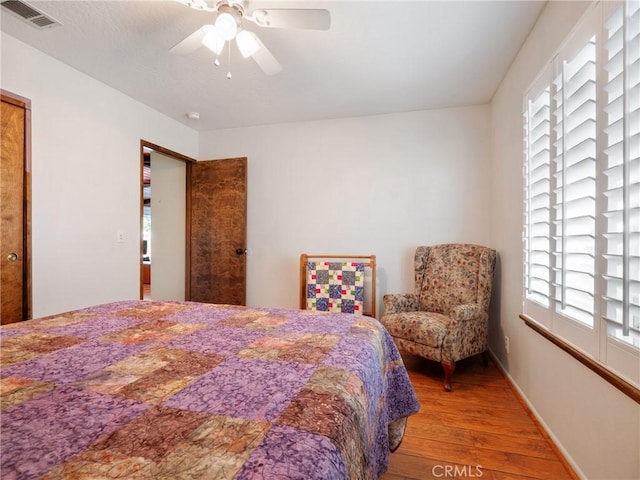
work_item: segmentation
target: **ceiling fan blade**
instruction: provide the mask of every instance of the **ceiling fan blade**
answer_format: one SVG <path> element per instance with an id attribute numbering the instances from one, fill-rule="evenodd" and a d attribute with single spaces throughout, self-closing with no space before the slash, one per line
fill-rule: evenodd
<path id="1" fill-rule="evenodd" d="M 331 23 L 330 11 L 322 9 L 258 9 L 253 12 L 251 16 L 245 17 L 262 27 L 277 28 L 291 28 L 321 30 L 329 30 Z"/>
<path id="2" fill-rule="evenodd" d="M 267 75 L 274 75 L 282 71 L 282 66 L 276 59 L 273 55 L 265 46 L 258 37 L 254 35 L 255 39 L 258 44 L 260 48 L 251 56 L 264 72 Z"/>
<path id="3" fill-rule="evenodd" d="M 171 48 L 170 51 L 171 53 L 179 55 L 185 55 L 191 53 L 197 49 L 202 46 L 202 42 L 206 35 L 214 26 L 209 24 L 204 26 L 197 30 L 180 42 Z"/>

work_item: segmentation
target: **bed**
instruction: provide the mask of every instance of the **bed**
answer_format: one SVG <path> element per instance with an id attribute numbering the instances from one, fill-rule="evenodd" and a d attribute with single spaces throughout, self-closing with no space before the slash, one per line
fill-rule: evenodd
<path id="1" fill-rule="evenodd" d="M 0 476 L 3 480 L 41 478 L 206 479 L 376 479 L 387 467 L 390 453 L 402 440 L 407 417 L 420 409 L 399 353 L 387 331 L 374 319 L 358 315 L 281 309 L 264 309 L 185 302 L 123 301 L 82 309 L 55 316 L 0 327 L 1 459 Z"/>

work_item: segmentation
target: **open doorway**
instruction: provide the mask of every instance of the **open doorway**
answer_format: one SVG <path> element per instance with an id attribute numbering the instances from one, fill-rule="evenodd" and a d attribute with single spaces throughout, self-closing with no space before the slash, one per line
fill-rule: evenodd
<path id="1" fill-rule="evenodd" d="M 148 142 L 141 141 L 141 272 L 140 298 L 150 300 L 186 300 L 185 283 L 187 263 L 186 245 L 187 229 L 186 185 L 187 167 L 194 160 Z"/>
<path id="2" fill-rule="evenodd" d="M 145 151 L 143 155 L 143 171 L 142 178 L 143 182 L 142 193 L 143 198 L 142 229 L 142 280 L 142 298 L 146 300 L 151 300 L 151 151 Z"/>
<path id="3" fill-rule="evenodd" d="M 167 300 L 188 300 L 209 303 L 244 305 L 246 300 L 246 262 L 247 202 L 247 157 L 198 161 L 141 139 L 140 164 L 141 187 L 140 192 L 141 218 L 140 254 L 140 299 L 145 298 L 145 285 L 148 285 L 150 299 Z M 169 233 L 157 233 L 158 209 L 156 202 L 160 186 L 162 168 L 155 169 L 161 161 L 154 163 L 154 157 L 166 160 L 164 170 L 172 176 L 171 170 L 184 170 L 183 180 L 172 181 L 172 185 L 182 183 L 184 190 L 167 196 L 164 207 L 169 218 L 173 219 L 184 213 L 181 227 L 170 227 L 164 231 Z M 159 289 L 160 282 L 185 285 L 181 293 L 163 293 Z M 144 184 L 145 172 L 145 156 L 150 153 L 148 186 Z M 148 188 L 149 218 L 145 221 L 145 188 Z M 144 227 L 147 222 L 151 232 L 145 236 Z M 172 244 L 163 247 L 163 240 L 171 240 Z M 148 280 L 144 275 L 148 270 Z"/>

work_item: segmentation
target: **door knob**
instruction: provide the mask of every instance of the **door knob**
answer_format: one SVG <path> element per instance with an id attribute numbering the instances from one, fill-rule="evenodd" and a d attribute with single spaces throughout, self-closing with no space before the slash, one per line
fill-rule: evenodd
<path id="1" fill-rule="evenodd" d="M 238 248 L 235 251 L 235 253 L 238 255 L 246 254 L 247 252 L 247 250 L 246 249 Z"/>
<path id="2" fill-rule="evenodd" d="M 14 262 L 18 260 L 18 256 L 17 254 L 12 252 L 13 253 L 8 254 L 7 256 L 7 260 L 10 262 Z"/>

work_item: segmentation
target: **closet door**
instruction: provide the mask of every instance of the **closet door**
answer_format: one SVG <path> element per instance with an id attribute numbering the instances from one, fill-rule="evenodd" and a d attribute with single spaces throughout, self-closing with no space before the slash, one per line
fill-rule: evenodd
<path id="1" fill-rule="evenodd" d="M 29 132 L 29 101 L 2 91 L 1 106 L 0 185 L 0 324 L 7 324 L 24 320 L 30 317 L 30 220 L 29 216 L 30 194 L 30 183 L 28 159 Z"/>

